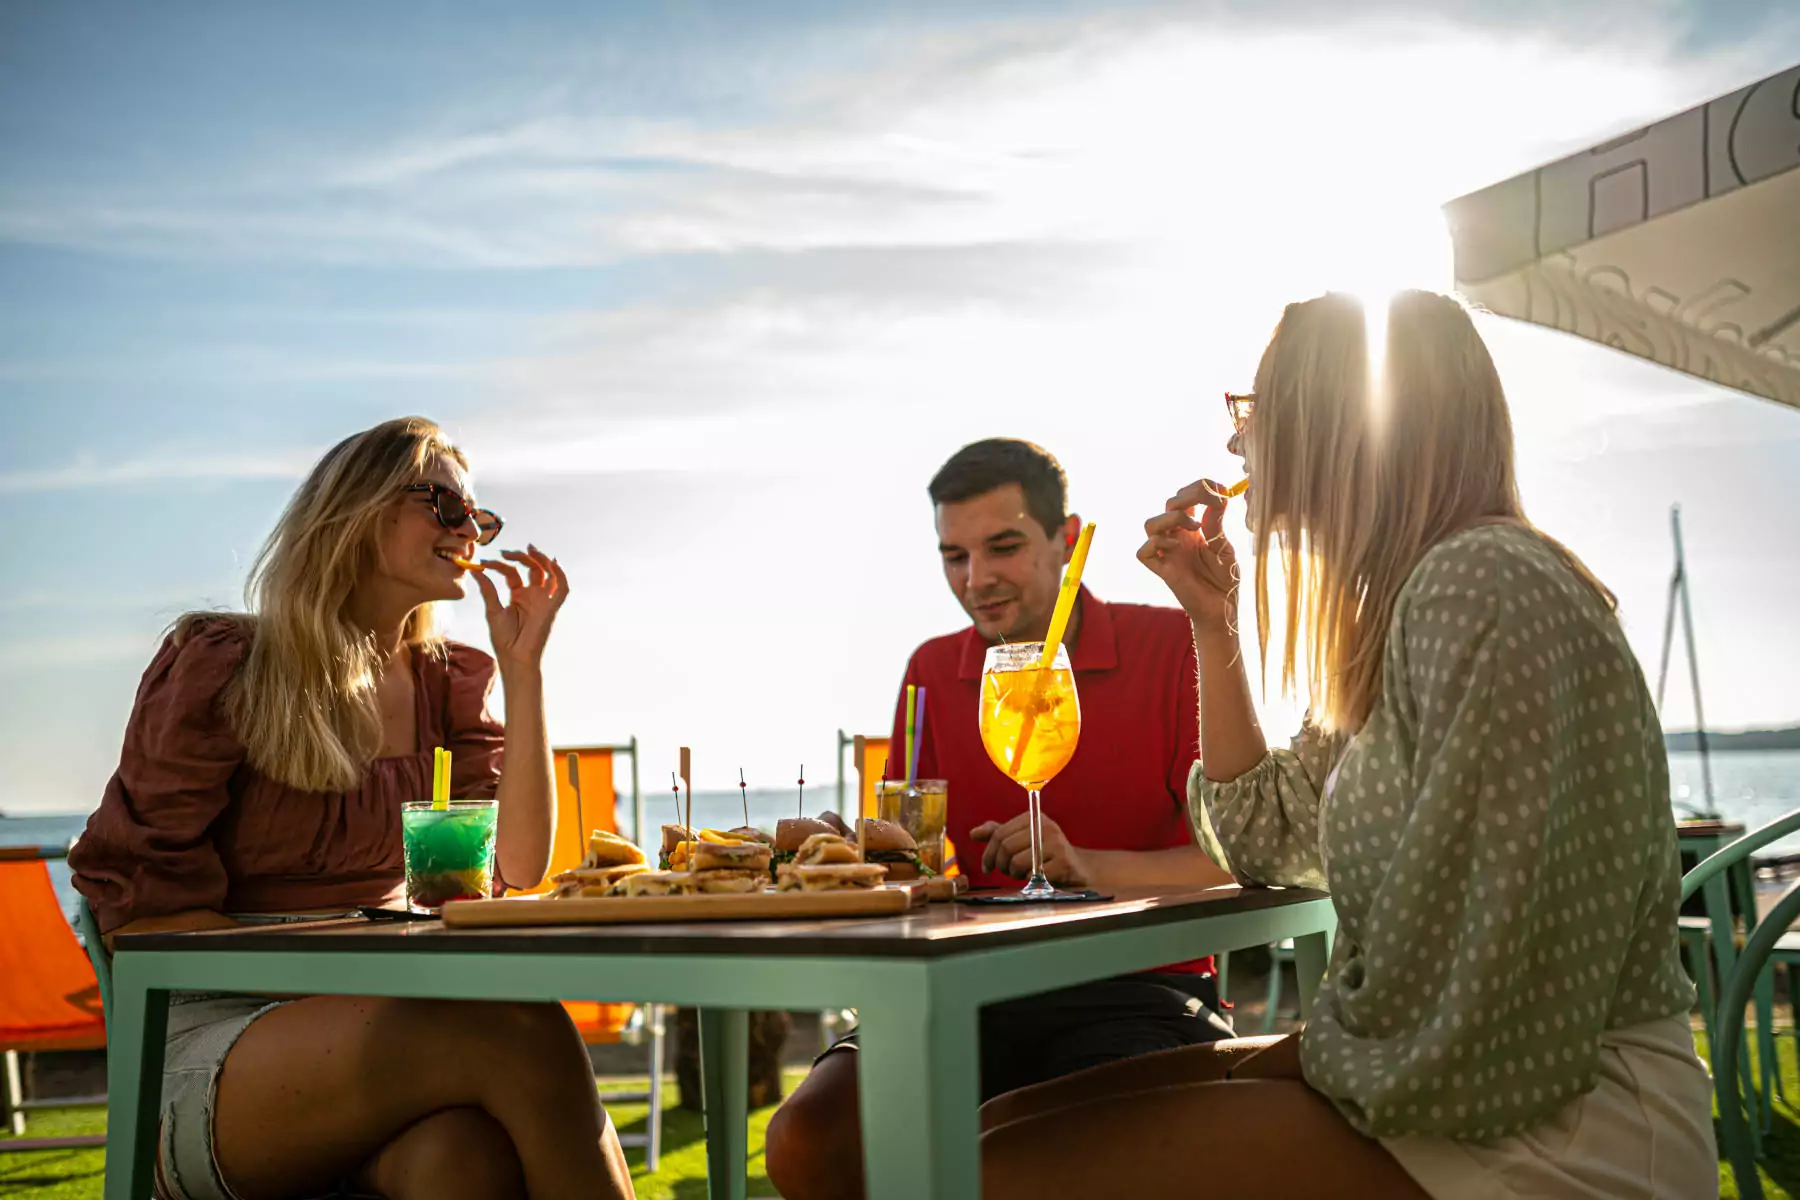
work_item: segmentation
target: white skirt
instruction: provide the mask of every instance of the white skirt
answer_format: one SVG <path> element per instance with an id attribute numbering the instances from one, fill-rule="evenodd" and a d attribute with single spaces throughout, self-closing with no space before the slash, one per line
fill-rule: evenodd
<path id="1" fill-rule="evenodd" d="M 1601 1037 L 1600 1078 L 1596 1087 L 1535 1128 L 1482 1145 L 1434 1136 L 1383 1138 L 1382 1144 L 1434 1200 L 1704 1200 L 1719 1196 L 1718 1158 L 1711 1117 L 1713 1084 L 1697 1055 L 1687 1017 L 1682 1014 L 1608 1033 Z"/>

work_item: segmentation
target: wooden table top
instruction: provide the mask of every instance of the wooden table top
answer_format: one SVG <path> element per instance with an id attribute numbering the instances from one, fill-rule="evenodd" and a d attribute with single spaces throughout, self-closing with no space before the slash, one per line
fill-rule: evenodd
<path id="1" fill-rule="evenodd" d="M 1186 891 L 1121 889 L 1110 902 L 992 907 L 938 902 L 899 916 L 813 920 L 746 921 L 452 930 L 435 921 L 393 922 L 358 918 L 177 933 L 143 933 L 117 938 L 116 952 L 447 953 L 611 955 L 682 954 L 928 958 L 1289 906 L 1327 898 L 1324 893 L 1306 890 L 1226 887 Z"/>

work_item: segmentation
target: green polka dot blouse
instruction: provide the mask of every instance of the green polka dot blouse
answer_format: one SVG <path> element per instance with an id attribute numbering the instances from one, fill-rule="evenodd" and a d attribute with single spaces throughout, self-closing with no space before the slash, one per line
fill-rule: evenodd
<path id="1" fill-rule="evenodd" d="M 1340 924 L 1331 965 L 1300 1043 L 1305 1077 L 1361 1131 L 1374 1136 L 1433 1134 L 1483 1142 L 1533 1126 L 1596 1085 L 1601 1033 L 1689 1011 L 1694 992 L 1680 964 L 1677 937 L 1679 867 L 1660 722 L 1620 624 L 1550 544 L 1521 526 L 1489 525 L 1466 531 L 1429 550 L 1398 598 L 1386 644 L 1382 691 L 1364 727 L 1342 749 L 1308 725 L 1291 750 L 1273 750 L 1247 774 L 1225 784 L 1190 776 L 1189 804 L 1202 840 L 1246 882 L 1330 889 Z"/>

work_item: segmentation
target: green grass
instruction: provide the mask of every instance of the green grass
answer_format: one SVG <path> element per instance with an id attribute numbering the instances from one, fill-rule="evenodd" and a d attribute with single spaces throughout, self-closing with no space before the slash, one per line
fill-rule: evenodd
<path id="1" fill-rule="evenodd" d="M 1793 1200 L 1800 1195 L 1800 1062 L 1796 1062 L 1796 1039 L 1783 1033 L 1776 1040 L 1779 1071 L 1785 1099 L 1775 1099 L 1772 1129 L 1763 1139 L 1763 1157 L 1757 1167 L 1766 1198 L 1770 1200 Z M 1740 1195 L 1730 1165 L 1721 1161 L 1721 1200 L 1736 1200 Z M 1705 1034 L 1696 1032 L 1696 1043 L 1699 1053 L 1710 1062 Z M 1755 1077 L 1757 1060 L 1754 1031 L 1750 1029 L 1751 1074 Z"/>
<path id="2" fill-rule="evenodd" d="M 666 1085 L 662 1160 L 654 1176 L 643 1171 L 643 1150 L 628 1149 L 638 1200 L 704 1200 L 706 1193 L 706 1161 L 702 1117 L 677 1107 L 677 1090 L 672 1081 Z M 0 1196 L 28 1196 L 32 1200 L 101 1200 L 104 1164 L 102 1149 L 5 1154 L 6 1136 L 0 1136 Z M 104 1109 L 35 1110 L 30 1117 L 27 1136 L 44 1137 L 104 1132 L 106 1125 Z M 750 1196 L 775 1196 L 763 1166 L 764 1134 L 774 1107 L 754 1111 L 750 1117 L 748 1175 Z M 608 1105 L 621 1134 L 644 1133 L 648 1105 L 641 1103 Z M 604 1080 L 606 1090 L 642 1090 L 647 1080 Z M 803 1069 L 786 1072 L 786 1088 L 789 1093 L 805 1074 Z"/>

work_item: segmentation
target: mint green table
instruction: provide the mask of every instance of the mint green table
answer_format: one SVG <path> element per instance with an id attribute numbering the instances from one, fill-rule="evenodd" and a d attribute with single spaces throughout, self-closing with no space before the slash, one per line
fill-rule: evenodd
<path id="1" fill-rule="evenodd" d="M 1329 899 L 1316 891 L 1223 888 L 1175 894 L 1125 893 L 1112 903 L 995 908 L 938 903 L 900 917 L 879 919 L 452 930 L 433 923 L 393 924 L 358 920 L 119 938 L 115 947 L 109 1057 L 109 1132 L 105 1194 L 111 1200 L 149 1197 L 170 990 L 198 990 L 524 1000 L 661 1001 L 699 1009 L 710 1186 L 712 1200 L 742 1200 L 746 1193 L 748 1011 L 856 1007 L 861 1018 L 861 1104 L 865 1126 L 883 1133 L 864 1140 L 870 1200 L 979 1196 L 977 1015 L 985 1004 L 1214 953 L 1295 938 L 1304 1012 L 1324 971 L 1335 918 Z"/>

